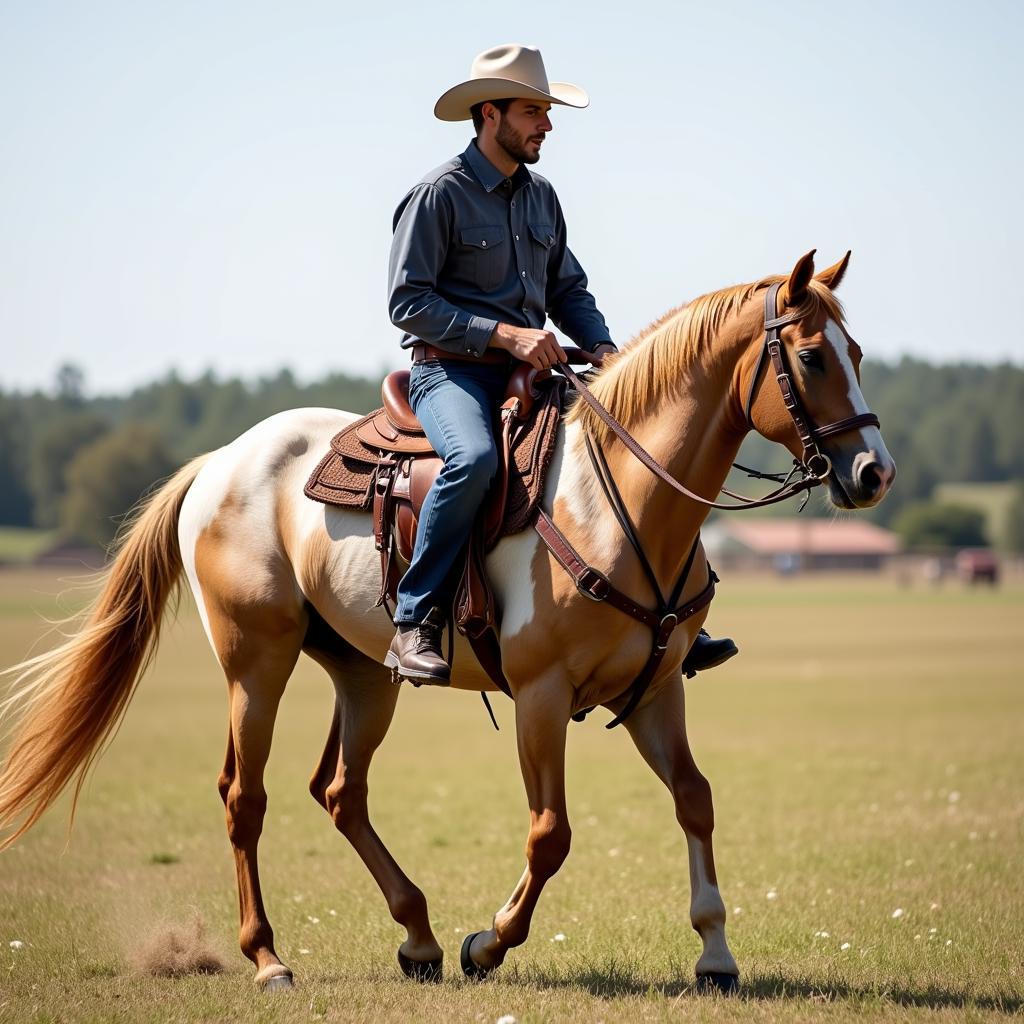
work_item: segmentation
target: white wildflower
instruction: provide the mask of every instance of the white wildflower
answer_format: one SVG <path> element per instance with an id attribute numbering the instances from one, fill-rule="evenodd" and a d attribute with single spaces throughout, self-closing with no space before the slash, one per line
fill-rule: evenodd
<path id="1" fill-rule="evenodd" d="M 300 948 L 298 952 L 302 955 L 309 955 L 311 951 L 307 948 Z"/>
<path id="2" fill-rule="evenodd" d="M 315 925 L 320 923 L 320 917 L 311 916 L 307 915 L 307 918 L 310 923 Z"/>
<path id="3" fill-rule="evenodd" d="M 776 900 L 778 895 L 776 890 L 772 889 L 766 893 L 766 898 L 769 900 Z"/>
<path id="4" fill-rule="evenodd" d="M 733 909 L 733 915 L 739 915 L 743 913 L 743 908 L 739 906 L 735 906 Z"/>
<path id="5" fill-rule="evenodd" d="M 517 1020 L 512 1014 L 507 1014 L 500 1017 L 496 1020 L 495 1024 L 516 1024 Z"/>
<path id="6" fill-rule="evenodd" d="M 840 949 L 841 951 L 845 951 L 851 948 L 851 944 L 849 942 L 845 942 L 841 944 Z"/>
<path id="7" fill-rule="evenodd" d="M 13 940 L 9 942 L 9 947 L 13 950 L 18 950 L 24 948 L 25 943 L 20 940 Z"/>
<path id="8" fill-rule="evenodd" d="M 827 931 L 823 930 L 818 930 L 820 931 L 815 932 L 815 937 L 820 938 L 829 938 L 831 934 Z"/>
<path id="9" fill-rule="evenodd" d="M 960 791 L 954 790 L 949 792 L 947 800 L 950 804 L 954 804 L 960 801 L 961 796 Z"/>
<path id="10" fill-rule="evenodd" d="M 619 855 L 620 851 L 618 848 L 612 848 L 608 850 L 608 857 L 616 857 Z"/>
<path id="11" fill-rule="evenodd" d="M 567 936 L 563 933 L 559 932 L 553 936 L 553 941 L 562 942 L 566 941 Z"/>
<path id="12" fill-rule="evenodd" d="M 892 911 L 891 918 L 894 919 L 898 919 L 904 916 L 905 912 L 903 908 L 897 908 Z"/>

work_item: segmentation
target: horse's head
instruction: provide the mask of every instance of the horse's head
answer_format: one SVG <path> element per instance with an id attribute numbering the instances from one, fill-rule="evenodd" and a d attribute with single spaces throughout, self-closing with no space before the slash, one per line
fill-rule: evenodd
<path id="1" fill-rule="evenodd" d="M 759 347 L 745 363 L 746 380 L 741 393 L 748 396 L 747 411 L 750 424 L 763 435 L 786 446 L 796 457 L 807 457 L 797 426 L 801 410 L 814 433 L 817 450 L 824 458 L 815 458 L 811 467 L 827 480 L 830 496 L 836 506 L 847 509 L 872 507 L 882 500 L 895 478 L 896 468 L 876 425 L 860 422 L 846 426 L 843 421 L 870 418 L 859 380 L 861 351 L 844 326 L 841 308 L 832 294 L 846 271 L 851 253 L 831 267 L 814 276 L 813 251 L 802 257 L 778 289 L 776 315 L 781 320 L 789 320 L 781 326 L 781 359 L 797 395 L 797 416 L 788 411 L 776 378 L 778 369 Z M 757 346 L 764 346 L 764 329 L 758 333 Z"/>

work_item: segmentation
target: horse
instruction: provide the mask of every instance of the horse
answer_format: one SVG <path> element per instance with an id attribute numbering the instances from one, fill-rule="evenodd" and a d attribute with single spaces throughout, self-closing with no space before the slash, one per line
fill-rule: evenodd
<path id="1" fill-rule="evenodd" d="M 190 461 L 147 499 L 126 527 L 103 586 L 77 635 L 10 670 L 18 678 L 4 705 L 16 726 L 0 778 L 0 822 L 7 846 L 32 826 L 71 781 L 76 802 L 90 765 L 115 731 L 156 648 L 165 607 L 184 575 L 228 685 L 230 703 L 227 750 L 218 783 L 237 872 L 241 951 L 254 963 L 257 987 L 291 988 L 293 973 L 279 958 L 261 892 L 256 856 L 267 803 L 263 779 L 279 702 L 301 652 L 318 662 L 334 682 L 335 704 L 326 743 L 308 788 L 369 869 L 406 936 L 397 953 L 405 974 L 423 982 L 441 976 L 443 952 L 431 928 L 426 898 L 389 853 L 367 815 L 367 779 L 372 756 L 389 728 L 400 690 L 382 664 L 394 626 L 376 604 L 381 576 L 369 513 L 320 505 L 304 497 L 303 484 L 337 432 L 357 417 L 337 410 L 302 409 L 271 416 L 224 447 Z M 576 550 L 612 584 L 641 605 L 691 562 L 681 599 L 708 588 L 710 571 L 698 538 L 708 507 L 691 494 L 717 494 L 750 427 L 798 456 L 807 454 L 798 421 L 764 369 L 763 331 L 773 313 L 796 395 L 810 421 L 831 423 L 814 454 L 833 505 L 845 509 L 874 507 L 894 480 L 895 466 L 859 388 L 860 349 L 849 334 L 836 290 L 851 254 L 815 276 L 812 250 L 787 274 L 713 292 L 671 311 L 637 336 L 590 378 L 591 395 L 681 487 L 668 487 L 643 464 L 590 404 L 578 400 L 562 419 L 542 507 Z M 500 611 L 500 654 L 513 699 L 519 757 L 530 813 L 524 872 L 488 928 L 468 934 L 461 951 L 462 970 L 482 979 L 526 940 L 541 891 L 569 854 L 571 833 L 563 785 L 566 735 L 571 716 L 596 705 L 621 713 L 625 688 L 651 654 L 649 627 L 580 590 L 532 529 L 504 538 L 485 559 Z M 688 849 L 691 923 L 703 942 L 695 968 L 698 988 L 735 991 L 740 973 L 725 936 L 726 912 L 714 867 L 712 794 L 687 745 L 682 662 L 706 615 L 706 607 L 671 631 L 651 683 L 625 725 L 639 753 L 670 792 Z M 613 514 L 585 448 L 598 444 L 653 573 L 652 579 Z M 487 692 L 496 688 L 461 638 L 457 639 L 451 687 Z"/>

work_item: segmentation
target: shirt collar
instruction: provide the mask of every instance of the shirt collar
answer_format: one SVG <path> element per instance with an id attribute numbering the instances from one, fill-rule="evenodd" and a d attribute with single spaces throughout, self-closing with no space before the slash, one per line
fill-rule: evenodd
<path id="1" fill-rule="evenodd" d="M 462 156 L 487 193 L 491 193 L 505 180 L 505 176 L 493 165 L 479 149 L 474 138 L 470 143 Z M 520 164 L 511 178 L 514 191 L 531 181 L 531 175 L 524 165 Z"/>

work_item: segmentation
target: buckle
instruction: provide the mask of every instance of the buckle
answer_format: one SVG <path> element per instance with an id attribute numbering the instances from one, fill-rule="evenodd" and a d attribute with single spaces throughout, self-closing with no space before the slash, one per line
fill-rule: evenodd
<path id="1" fill-rule="evenodd" d="M 655 649 L 659 651 L 663 651 L 667 648 L 670 637 L 679 622 L 678 617 L 673 611 L 665 615 L 659 624 L 655 640 Z"/>
<path id="2" fill-rule="evenodd" d="M 599 571 L 588 566 L 576 581 L 578 591 L 584 596 L 593 601 L 600 603 L 607 599 L 611 586 L 609 580 Z"/>

